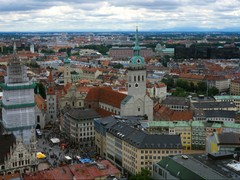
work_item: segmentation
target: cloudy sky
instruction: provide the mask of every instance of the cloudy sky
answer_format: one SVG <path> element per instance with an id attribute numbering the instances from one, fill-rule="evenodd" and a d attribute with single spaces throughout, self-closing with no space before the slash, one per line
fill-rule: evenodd
<path id="1" fill-rule="evenodd" d="M 149 30 L 182 29 L 192 28 L 209 29 L 240 29 L 240 0 L 137 0 L 54 0 L 0 0 L 0 31 L 86 31 L 115 31 L 134 30 L 136 25 L 138 25 L 140 30 L 148 31 Z"/>

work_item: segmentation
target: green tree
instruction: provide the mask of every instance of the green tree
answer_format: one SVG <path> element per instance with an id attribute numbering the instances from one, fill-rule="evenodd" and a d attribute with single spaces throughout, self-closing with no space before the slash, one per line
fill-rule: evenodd
<path id="1" fill-rule="evenodd" d="M 44 85 L 41 83 L 37 83 L 35 89 L 34 90 L 35 94 L 39 93 L 42 97 L 42 98 L 46 99 L 46 91 Z"/>
<path id="2" fill-rule="evenodd" d="M 182 97 L 186 97 L 187 95 L 186 91 L 182 88 L 178 87 L 176 89 L 172 94 L 174 96 Z"/>
<path id="3" fill-rule="evenodd" d="M 175 84 L 174 83 L 174 79 L 173 78 L 169 76 L 170 77 L 164 78 L 160 81 L 164 83 L 165 83 L 167 87 L 167 90 L 169 90 L 173 88 Z"/>
<path id="4" fill-rule="evenodd" d="M 189 87 L 188 91 L 193 92 L 196 90 L 195 84 L 192 82 L 189 83 Z"/>
<path id="5" fill-rule="evenodd" d="M 208 95 L 210 96 L 214 96 L 218 94 L 219 94 L 219 90 L 215 87 L 212 87 L 208 89 Z"/>
<path id="6" fill-rule="evenodd" d="M 203 82 L 198 82 L 197 85 L 197 93 L 200 94 L 206 94 L 207 89 L 207 85 L 206 82 L 205 82 L 201 81 Z"/>
<path id="7" fill-rule="evenodd" d="M 56 53 L 52 50 L 50 49 L 43 49 L 42 48 L 41 53 L 48 54 L 53 54 Z"/>
<path id="8" fill-rule="evenodd" d="M 119 69 L 122 69 L 124 66 L 122 64 L 118 63 L 116 64 L 115 65 L 114 63 L 113 68 Z"/>
<path id="9" fill-rule="evenodd" d="M 129 180 L 152 180 L 151 173 L 149 170 L 142 168 L 140 172 L 137 173 L 137 174 L 130 177 Z"/>
<path id="10" fill-rule="evenodd" d="M 189 85 L 188 81 L 180 79 L 179 78 L 176 82 L 176 87 L 179 87 L 185 90 L 188 90 L 189 89 Z"/>

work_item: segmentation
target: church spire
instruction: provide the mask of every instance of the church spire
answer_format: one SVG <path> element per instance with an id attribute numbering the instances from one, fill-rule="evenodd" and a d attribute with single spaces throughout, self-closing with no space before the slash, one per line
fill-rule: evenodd
<path id="1" fill-rule="evenodd" d="M 49 77 L 48 76 L 48 80 L 49 84 L 51 82 L 53 82 L 52 70 L 50 70 Z"/>
<path id="2" fill-rule="evenodd" d="M 140 56 L 140 49 L 141 49 L 139 45 L 138 29 L 138 26 L 136 26 L 135 42 L 135 45 L 133 49 L 134 49 L 134 56 Z"/>
<path id="3" fill-rule="evenodd" d="M 133 56 L 130 61 L 129 68 L 140 69 L 144 68 L 145 64 L 144 58 L 142 57 L 141 57 L 140 53 L 140 49 L 141 49 L 139 45 L 138 29 L 138 26 L 136 26 L 135 42 L 135 46 L 133 48 Z"/>

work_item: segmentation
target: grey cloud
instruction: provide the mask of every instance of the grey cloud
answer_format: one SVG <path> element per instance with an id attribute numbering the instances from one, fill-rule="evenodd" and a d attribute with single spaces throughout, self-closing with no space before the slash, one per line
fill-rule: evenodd
<path id="1" fill-rule="evenodd" d="M 110 0 L 108 1 L 111 5 L 115 6 L 128 7 L 138 8 L 155 9 L 159 9 L 159 10 L 163 9 L 168 10 L 172 9 L 176 9 L 184 4 L 185 3 L 178 0 L 158 0 L 147 2 L 149 1 L 144 1 L 128 0 L 123 3 L 123 1 L 122 0 L 118 0 L 112 1 Z"/>

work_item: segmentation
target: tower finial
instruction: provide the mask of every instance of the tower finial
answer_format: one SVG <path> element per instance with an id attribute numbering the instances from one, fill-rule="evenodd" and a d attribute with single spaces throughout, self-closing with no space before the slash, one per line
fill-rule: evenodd
<path id="1" fill-rule="evenodd" d="M 13 48 L 13 52 L 16 53 L 16 42 L 14 40 Z"/>
<path id="2" fill-rule="evenodd" d="M 138 26 L 136 26 L 136 33 L 135 37 L 136 35 L 135 39 L 136 38 L 135 42 L 135 46 L 139 46 L 138 33 Z"/>

